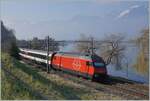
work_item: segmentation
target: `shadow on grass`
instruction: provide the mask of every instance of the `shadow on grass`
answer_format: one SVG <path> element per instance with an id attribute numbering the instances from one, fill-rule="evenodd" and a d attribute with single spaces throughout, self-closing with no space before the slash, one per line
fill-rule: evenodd
<path id="1" fill-rule="evenodd" d="M 14 60 L 14 62 L 15 66 L 23 71 L 29 75 L 30 75 L 36 80 L 37 80 L 42 83 L 47 85 L 51 85 L 54 90 L 59 92 L 65 99 L 75 99 L 80 100 L 80 97 L 76 95 L 78 94 L 79 95 L 81 95 L 87 93 L 87 92 L 82 90 L 81 88 L 81 90 L 74 88 L 73 87 L 64 85 L 62 86 L 56 83 L 49 80 L 42 76 L 43 75 L 38 74 L 36 70 L 24 65 L 25 64 L 22 64 L 16 60 Z"/>

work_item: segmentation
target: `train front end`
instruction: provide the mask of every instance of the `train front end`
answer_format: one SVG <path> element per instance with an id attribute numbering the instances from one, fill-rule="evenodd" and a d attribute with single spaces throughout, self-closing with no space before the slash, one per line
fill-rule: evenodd
<path id="1" fill-rule="evenodd" d="M 108 75 L 107 74 L 107 70 L 106 65 L 103 59 L 100 57 L 96 55 L 94 55 L 93 57 L 92 55 L 92 60 L 93 64 L 94 72 L 93 78 L 97 80 L 103 80 L 107 79 Z"/>

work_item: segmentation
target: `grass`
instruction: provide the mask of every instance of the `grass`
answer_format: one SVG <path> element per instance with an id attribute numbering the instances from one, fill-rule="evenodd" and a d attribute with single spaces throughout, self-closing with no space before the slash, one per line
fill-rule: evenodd
<path id="1" fill-rule="evenodd" d="M 10 99 L 12 100 L 16 99 L 20 100 L 18 99 L 39 99 L 39 97 L 37 96 L 33 96 L 35 95 L 31 92 L 30 91 L 30 90 L 21 84 L 22 83 L 17 80 L 14 80 L 11 75 L 9 75 L 5 72 L 2 70 L 1 73 L 1 99 L 9 100 Z M 5 54 L 4 56 L 3 54 L 2 61 L 2 68 L 6 68 L 6 65 L 8 69 L 9 67 L 9 71 L 12 67 L 13 69 L 13 66 L 11 62 L 11 60 L 9 56 Z M 4 63 L 5 61 L 5 65 Z M 9 61 L 9 65 L 8 63 Z"/>
<path id="2" fill-rule="evenodd" d="M 57 99 L 61 100 L 70 99 L 68 100 L 75 99 L 79 100 L 82 99 L 87 99 L 85 100 L 92 99 L 121 99 L 120 97 L 116 96 L 114 96 L 97 91 L 93 89 L 80 84 L 77 84 L 72 81 L 67 80 L 62 77 L 57 76 L 59 75 L 53 74 L 47 74 L 46 72 L 40 71 L 40 70 L 24 64 L 17 60 L 12 58 L 6 54 L 3 54 L 2 59 L 2 67 L 7 69 L 8 70 L 19 79 L 27 85 L 25 86 L 20 83 L 20 82 L 12 80 L 11 76 L 6 74 L 2 69 L 2 73 L 2 95 L 2 99 L 8 100 L 7 99 L 11 100 L 16 99 L 21 99 L 25 100 L 26 99 L 30 100 L 34 99 L 38 99 L 42 100 L 44 98 L 49 99 L 53 100 L 51 99 L 57 100 Z M 41 96 L 36 96 L 35 92 L 36 93 L 41 94 Z"/>
<path id="3" fill-rule="evenodd" d="M 2 82 L 1 87 L 2 87 L 1 89 L 2 99 L 9 100 L 9 99 L 13 100 L 18 99 L 16 100 L 27 99 L 25 100 L 29 99 L 33 99 L 37 100 L 35 99 L 41 99 L 37 96 L 34 96 L 32 92 L 30 92 L 30 90 L 24 86 L 19 82 L 16 80 L 11 79 L 10 75 L 7 75 L 3 70 L 1 75 L 2 77 Z"/>

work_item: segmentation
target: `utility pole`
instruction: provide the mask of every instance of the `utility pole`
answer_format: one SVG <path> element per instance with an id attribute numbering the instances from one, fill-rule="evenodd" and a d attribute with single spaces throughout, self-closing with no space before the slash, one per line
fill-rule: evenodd
<path id="1" fill-rule="evenodd" d="M 53 53 L 55 49 L 54 50 L 55 46 L 54 48 L 55 43 L 54 45 L 54 40 L 52 38 L 52 49 Z"/>
<path id="2" fill-rule="evenodd" d="M 47 38 L 47 73 L 49 73 L 49 35 Z"/>
<path id="3" fill-rule="evenodd" d="M 91 38 L 91 53 L 93 56 L 94 52 L 94 40 L 92 36 Z"/>
<path id="4" fill-rule="evenodd" d="M 29 49 L 31 49 L 31 40 L 29 40 L 29 44 L 27 45 L 29 45 Z"/>

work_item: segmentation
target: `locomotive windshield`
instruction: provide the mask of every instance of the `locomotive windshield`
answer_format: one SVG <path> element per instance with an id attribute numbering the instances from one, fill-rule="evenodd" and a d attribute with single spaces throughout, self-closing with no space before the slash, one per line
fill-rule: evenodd
<path id="1" fill-rule="evenodd" d="M 104 67 L 106 65 L 103 63 L 94 62 L 93 65 L 94 63 L 94 67 Z"/>
<path id="2" fill-rule="evenodd" d="M 93 55 L 92 58 L 94 67 L 105 67 L 105 63 L 102 58 L 97 55 Z"/>
<path id="3" fill-rule="evenodd" d="M 105 65 L 104 63 L 94 62 L 93 63 L 94 67 L 98 68 L 102 68 L 106 66 Z"/>

